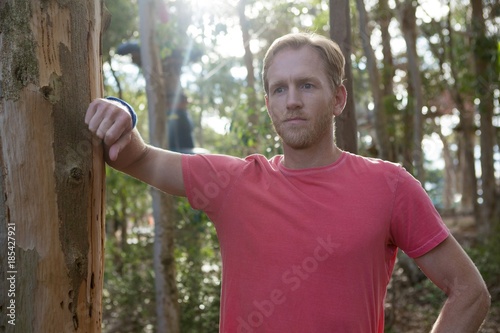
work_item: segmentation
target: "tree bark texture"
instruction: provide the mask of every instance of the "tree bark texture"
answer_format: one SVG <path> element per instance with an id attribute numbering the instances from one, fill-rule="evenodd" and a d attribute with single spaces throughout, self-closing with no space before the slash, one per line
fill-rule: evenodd
<path id="1" fill-rule="evenodd" d="M 335 135 L 337 146 L 340 148 L 353 153 L 357 153 L 358 149 L 357 144 L 357 127 L 353 89 L 353 84 L 351 54 L 351 32 L 350 9 L 348 0 L 330 0 L 329 3 L 330 12 L 329 16 L 330 22 L 330 38 L 334 41 L 338 43 L 345 57 L 345 78 L 344 85 L 346 86 L 348 98 L 346 106 L 342 114 L 335 118 Z"/>
<path id="2" fill-rule="evenodd" d="M 380 25 L 381 34 L 382 38 L 382 47 L 383 59 L 384 59 L 382 75 L 383 91 L 383 96 L 388 96 L 394 94 L 393 87 L 393 78 L 395 74 L 394 62 L 392 53 L 391 42 L 391 35 L 389 31 L 391 20 L 394 14 L 390 8 L 387 0 L 379 0 L 377 11 L 377 20 Z"/>
<path id="3" fill-rule="evenodd" d="M 376 11 L 377 21 L 380 25 L 382 40 L 383 66 L 381 78 L 382 88 L 382 94 L 381 98 L 383 111 L 386 119 L 390 118 L 397 110 L 394 104 L 395 99 L 393 78 L 395 74 L 395 68 L 391 45 L 391 35 L 389 31 L 389 27 L 394 14 L 390 8 L 387 0 L 380 0 Z M 388 154 L 387 159 L 394 162 L 398 161 L 398 155 L 396 135 L 396 125 L 392 122 L 388 122 L 385 128 L 387 135 Z"/>
<path id="4" fill-rule="evenodd" d="M 454 47 L 455 48 L 453 34 L 447 40 L 447 48 L 450 65 L 450 71 L 453 78 L 453 83 L 450 87 L 450 92 L 459 112 L 460 125 L 455 129 L 459 132 L 458 141 L 458 159 L 459 163 L 458 167 L 457 182 L 460 186 L 459 191 L 461 194 L 460 208 L 458 212 L 466 214 L 473 214 L 477 222 L 480 218 L 478 199 L 478 192 L 475 163 L 474 151 L 476 135 L 475 137 L 474 111 L 467 107 L 462 94 L 463 88 L 461 79 L 455 67 L 460 63 L 455 57 Z M 452 11 L 450 10 L 447 19 L 447 26 L 448 31 L 453 31 L 452 26 Z M 448 3 L 451 9 L 451 0 Z"/>
<path id="5" fill-rule="evenodd" d="M 371 45 L 371 36 L 368 27 L 368 17 L 363 0 L 356 0 L 356 4 L 358 9 L 360 30 L 360 35 L 363 47 L 364 53 L 367 59 L 367 69 L 369 74 L 371 91 L 374 104 L 375 134 L 376 132 L 378 147 L 378 157 L 387 160 L 390 158 L 390 144 L 387 129 L 387 122 L 383 102 L 383 92 L 375 53 Z"/>
<path id="6" fill-rule="evenodd" d="M 100 50 L 103 4 L 102 0 L 66 1 L 7 0 L 0 2 L 0 256 L 0 332 L 101 332 L 101 305 L 103 276 L 104 218 L 104 171 L 103 152 L 100 143 L 94 142 L 83 120 L 89 102 L 102 95 L 102 78 Z"/>
<path id="7" fill-rule="evenodd" d="M 420 76 L 419 61 L 416 42 L 417 33 L 416 18 L 415 14 L 416 10 L 416 4 L 411 0 L 403 0 L 400 4 L 400 21 L 403 34 L 407 48 L 409 80 L 409 87 L 408 92 L 411 97 L 408 102 L 413 101 L 413 115 L 414 119 L 413 142 L 413 158 L 414 174 L 416 178 L 423 182 L 424 176 L 422 142 L 423 136 L 423 117 L 422 113 L 423 103 L 422 81 Z"/>
<path id="8" fill-rule="evenodd" d="M 474 150 L 475 142 L 475 134 L 476 128 L 474 124 L 474 113 L 466 109 L 462 109 L 460 113 L 460 128 L 461 134 L 459 138 L 459 164 L 461 171 L 460 180 L 462 197 L 461 198 L 461 212 L 467 214 L 474 214 L 477 222 L 480 216 L 479 212 L 477 188 L 478 189 L 476 174 Z"/>
<path id="9" fill-rule="evenodd" d="M 478 106 L 480 120 L 481 168 L 482 210 L 482 222 L 478 225 L 480 230 L 480 235 L 484 237 L 494 228 L 494 223 L 500 223 L 500 217 L 495 216 L 495 205 L 498 201 L 498 195 L 496 192 L 496 185 L 493 154 L 495 142 L 495 132 L 493 124 L 494 105 L 493 86 L 493 82 L 498 79 L 498 73 L 495 66 L 496 62 L 495 59 L 497 44 L 493 37 L 487 37 L 482 0 L 471 0 L 472 14 L 471 26 L 473 42 L 474 64 L 476 76 L 476 95 L 480 102 Z"/>
<path id="10" fill-rule="evenodd" d="M 180 329 L 179 309 L 176 282 L 174 248 L 174 222 L 172 218 L 173 202 L 172 197 L 155 189 L 151 190 L 155 228 L 154 251 L 155 286 L 156 290 L 156 306 L 157 320 L 156 333 L 178 333 Z M 166 87 L 159 49 L 155 36 L 156 10 L 156 4 L 154 0 L 139 0 L 141 50 L 142 68 L 146 83 L 146 89 L 148 104 L 149 127 L 151 144 L 157 147 L 168 148 L 167 116 L 168 109 L 167 104 Z M 176 75 L 177 71 L 167 66 L 167 75 Z M 171 82 L 170 91 L 177 91 L 177 81 Z"/>

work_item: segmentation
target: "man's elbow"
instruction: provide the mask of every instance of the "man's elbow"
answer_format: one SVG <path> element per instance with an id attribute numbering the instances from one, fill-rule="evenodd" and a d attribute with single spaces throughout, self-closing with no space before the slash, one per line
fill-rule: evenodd
<path id="1" fill-rule="evenodd" d="M 481 306 L 487 314 L 489 312 L 491 305 L 491 296 L 484 282 L 480 292 L 479 293 L 478 297 L 481 299 Z"/>
<path id="2" fill-rule="evenodd" d="M 491 305 L 491 296 L 486 285 L 485 286 L 484 282 L 477 285 L 474 289 L 472 295 L 471 293 L 472 308 L 474 308 L 478 314 L 483 315 L 485 318 L 490 309 Z"/>

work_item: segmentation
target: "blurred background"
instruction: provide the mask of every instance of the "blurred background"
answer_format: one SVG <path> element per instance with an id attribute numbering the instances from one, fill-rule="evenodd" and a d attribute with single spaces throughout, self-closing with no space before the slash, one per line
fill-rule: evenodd
<path id="1" fill-rule="evenodd" d="M 349 71 L 347 79 L 352 105 L 348 106 L 351 136 L 347 137 L 338 129 L 337 138 L 347 150 L 400 163 L 422 183 L 448 226 L 476 263 L 487 283 L 493 298 L 492 312 L 481 332 L 500 332 L 500 156 L 499 53 L 500 4 L 494 0 L 365 0 L 347 1 L 162 0 L 148 1 L 155 9 L 153 14 L 140 14 L 141 0 L 105 0 L 111 19 L 102 41 L 105 93 L 126 99 L 138 112 L 138 128 L 146 140 L 153 125 L 168 136 L 168 149 L 190 154 L 207 152 L 240 156 L 256 153 L 272 156 L 281 153 L 281 146 L 266 113 L 260 75 L 264 53 L 275 38 L 290 32 L 307 31 L 331 37 L 338 42 L 346 53 Z M 164 312 L 157 310 L 155 279 L 162 278 L 153 263 L 155 240 L 155 218 L 152 194 L 148 186 L 107 168 L 107 220 L 106 262 L 103 307 L 103 332 L 171 332 L 157 325 Z M 220 276 L 221 272 L 218 242 L 212 225 L 204 214 L 191 209 L 186 200 L 174 197 L 165 209 L 168 213 L 172 245 L 168 249 L 171 291 L 168 295 L 174 314 L 166 319 L 177 321 L 180 332 L 218 332 Z M 386 332 L 428 332 L 446 296 L 430 283 L 404 254 L 400 254 L 386 298 Z M 159 115 L 148 111 L 147 87 L 160 82 L 163 106 Z M 148 73 L 150 60 L 140 54 L 145 47 L 156 52 L 161 64 L 160 72 Z M 146 26 L 156 40 L 152 49 L 140 33 Z"/>

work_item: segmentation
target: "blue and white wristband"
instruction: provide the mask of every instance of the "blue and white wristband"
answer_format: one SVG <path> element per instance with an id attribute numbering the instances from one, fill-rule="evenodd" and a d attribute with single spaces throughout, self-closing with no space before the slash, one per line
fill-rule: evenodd
<path id="1" fill-rule="evenodd" d="M 119 98 L 111 96 L 107 96 L 109 97 L 105 97 L 105 99 L 114 101 L 118 102 L 126 107 L 130 114 L 132 119 L 132 128 L 135 128 L 137 121 L 137 115 L 132 106 L 123 100 Z"/>

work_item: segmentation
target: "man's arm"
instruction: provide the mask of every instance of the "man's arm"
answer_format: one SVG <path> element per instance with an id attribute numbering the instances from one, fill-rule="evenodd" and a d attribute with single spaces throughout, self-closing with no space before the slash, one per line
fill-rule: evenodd
<path id="1" fill-rule="evenodd" d="M 452 235 L 451 235 L 435 248 L 424 255 L 415 259 L 416 263 L 433 283 L 446 293 L 448 297 L 432 330 L 433 333 L 448 332 L 458 333 L 461 332 L 477 332 L 484 320 L 489 310 L 490 304 L 490 296 L 486 286 L 477 268 Z"/>
<path id="2" fill-rule="evenodd" d="M 85 119 L 90 131 L 99 138 L 103 140 L 105 151 L 105 158 L 107 163 L 114 168 L 132 176 L 170 194 L 185 196 L 185 191 L 182 174 L 181 154 L 153 147 L 145 143 L 137 130 L 132 128 L 132 118 L 126 107 L 117 102 L 101 99 L 96 99 L 88 107 Z"/>

